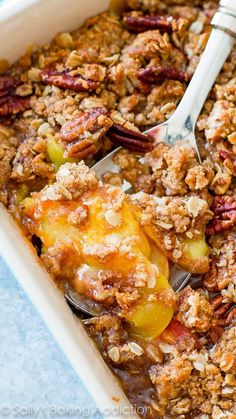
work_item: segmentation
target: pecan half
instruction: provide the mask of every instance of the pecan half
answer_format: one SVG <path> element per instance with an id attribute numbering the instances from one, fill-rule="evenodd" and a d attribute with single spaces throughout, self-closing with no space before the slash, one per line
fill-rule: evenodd
<path id="1" fill-rule="evenodd" d="M 217 242 L 213 244 L 214 250 L 210 257 L 210 268 L 208 272 L 203 276 L 203 282 L 204 286 L 208 291 L 213 292 L 221 291 L 229 286 L 229 284 L 235 282 L 236 272 L 236 237 L 233 231 L 228 231 L 223 235 L 212 240 Z"/>
<path id="2" fill-rule="evenodd" d="M 217 317 L 219 317 L 223 315 L 228 311 L 232 304 L 231 303 L 227 303 L 223 304 L 223 297 L 222 295 L 218 295 L 216 296 L 210 300 L 211 305 Z"/>
<path id="3" fill-rule="evenodd" d="M 84 112 L 74 120 L 66 122 L 61 129 L 62 139 L 66 144 L 65 157 L 75 157 L 80 159 L 85 158 L 93 154 L 98 150 L 99 146 L 99 141 L 109 129 L 113 122 L 109 117 L 107 108 L 98 107 L 97 108 L 93 108 Z"/>
<path id="4" fill-rule="evenodd" d="M 219 156 L 225 167 L 229 170 L 231 174 L 235 175 L 236 171 L 236 156 L 232 151 L 226 150 L 220 150 L 219 152 Z"/>
<path id="5" fill-rule="evenodd" d="M 123 20 L 126 25 L 129 29 L 131 31 L 135 33 L 145 32 L 145 31 L 158 29 L 162 34 L 164 32 L 171 33 L 173 30 L 172 24 L 174 19 L 172 16 L 152 15 L 138 16 L 134 16 L 126 14 L 123 18 Z"/>
<path id="6" fill-rule="evenodd" d="M 213 202 L 211 209 L 213 210 L 214 214 L 219 215 L 227 211 L 229 211 L 236 210 L 236 200 L 231 196 L 226 196 L 222 197 L 216 197 Z"/>
<path id="7" fill-rule="evenodd" d="M 152 151 L 154 147 L 153 142 L 154 141 L 150 136 L 142 134 L 142 133 L 128 129 L 123 126 L 119 124 L 113 124 L 109 130 L 108 135 L 111 141 L 117 145 L 121 146 L 132 151 L 140 153 L 144 153 Z"/>
<path id="8" fill-rule="evenodd" d="M 93 155 L 98 151 L 96 146 L 89 140 L 83 140 L 79 142 L 72 143 L 66 147 L 65 154 L 64 152 L 65 157 L 74 158 L 81 160 L 85 159 Z"/>
<path id="9" fill-rule="evenodd" d="M 176 80 L 182 82 L 186 82 L 190 80 L 190 79 L 189 75 L 185 72 L 178 69 L 170 66 L 161 65 L 159 66 L 152 66 L 141 69 L 138 71 L 137 76 L 140 81 L 146 83 L 157 84 L 162 82 L 168 79 L 169 80 Z"/>
<path id="10" fill-rule="evenodd" d="M 219 320 L 219 324 L 222 326 L 226 327 L 230 325 L 236 318 L 236 307 L 233 307 L 227 314 L 227 315 L 223 317 L 223 318 Z"/>
<path id="11" fill-rule="evenodd" d="M 8 92 L 10 88 L 14 88 L 20 84 L 20 80 L 19 77 L 8 75 L 10 76 L 1 76 L 0 79 L 0 91 L 4 90 L 8 90 Z"/>
<path id="12" fill-rule="evenodd" d="M 218 295 L 216 296 L 210 300 L 210 303 L 218 320 L 218 324 L 221 326 L 228 326 L 236 317 L 236 307 L 234 307 L 233 303 L 223 303 L 223 297 L 222 295 Z"/>
<path id="13" fill-rule="evenodd" d="M 94 81 L 90 79 L 86 79 L 83 75 L 73 75 L 73 71 L 68 69 L 61 72 L 57 71 L 55 68 L 51 67 L 52 68 L 46 68 L 41 71 L 41 78 L 43 83 L 56 86 L 63 89 L 70 89 L 78 92 L 85 91 L 94 90 L 98 89 L 100 85 L 100 81 Z"/>
<path id="14" fill-rule="evenodd" d="M 209 236 L 219 233 L 223 232 L 232 228 L 236 223 L 236 201 L 233 197 L 229 196 L 222 197 L 215 197 L 211 208 L 214 214 L 213 218 L 208 225 L 206 229 L 206 234 Z"/>
<path id="15" fill-rule="evenodd" d="M 5 88 L 7 89 L 1 89 L 0 92 L 0 98 L 5 97 L 9 94 L 9 89 Z"/>
<path id="16" fill-rule="evenodd" d="M 23 111 L 30 107 L 30 102 L 29 97 L 22 97 L 16 94 L 16 87 L 22 83 L 18 77 L 10 76 L 2 76 L 0 79 L 0 117 L 5 117 L 9 115 L 13 115 Z"/>
<path id="17" fill-rule="evenodd" d="M 13 96 L 8 96 L 0 98 L 0 116 L 3 117 L 9 115 L 14 115 L 25 110 L 30 108 L 30 98 L 28 97 L 22 97 L 15 95 L 11 95 Z"/>

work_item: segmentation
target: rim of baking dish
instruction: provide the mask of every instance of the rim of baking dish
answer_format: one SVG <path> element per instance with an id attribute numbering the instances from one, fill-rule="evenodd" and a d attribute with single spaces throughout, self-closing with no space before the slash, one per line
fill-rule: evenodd
<path id="1" fill-rule="evenodd" d="M 4 3 L 0 3 L 0 22 L 5 21 L 13 17 L 15 18 L 15 16 L 19 13 L 20 13 L 26 9 L 39 2 L 40 1 L 45 1 L 43 0 L 6 0 L 2 2 Z"/>

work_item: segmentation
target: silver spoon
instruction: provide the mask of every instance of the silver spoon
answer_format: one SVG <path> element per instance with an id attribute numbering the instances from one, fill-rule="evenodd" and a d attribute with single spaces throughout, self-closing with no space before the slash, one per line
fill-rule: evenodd
<path id="1" fill-rule="evenodd" d="M 173 145 L 178 140 L 188 141 L 195 150 L 199 161 L 201 161 L 200 155 L 195 135 L 195 128 L 197 120 L 209 92 L 214 84 L 215 80 L 233 47 L 236 35 L 236 0 L 221 0 L 220 5 L 211 22 L 213 28 L 207 44 L 200 61 L 184 95 L 176 110 L 169 120 L 144 132 L 155 139 L 156 143 L 162 141 Z M 92 167 L 101 179 L 106 172 L 119 173 L 119 167 L 115 165 L 113 159 L 119 148 L 110 153 Z M 173 289 L 177 292 L 184 288 L 192 275 L 176 265 L 174 265 L 172 269 L 169 282 Z M 74 293 L 72 299 L 70 295 L 70 304 L 89 315 L 94 315 L 92 309 L 87 308 L 88 301 L 81 294 L 77 299 Z M 123 182 L 123 189 L 126 193 L 130 192 L 131 185 L 127 182 Z"/>
<path id="2" fill-rule="evenodd" d="M 79 311 L 86 315 L 93 316 L 97 316 L 101 314 L 106 311 L 104 307 L 99 303 L 97 303 L 77 292 L 68 286 L 65 293 L 65 298 L 67 302 L 72 308 L 74 310 L 77 312 Z"/>

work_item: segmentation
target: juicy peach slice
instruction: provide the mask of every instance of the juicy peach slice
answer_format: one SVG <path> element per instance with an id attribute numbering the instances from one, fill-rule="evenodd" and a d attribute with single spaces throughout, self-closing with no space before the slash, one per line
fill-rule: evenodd
<path id="1" fill-rule="evenodd" d="M 137 220 L 132 212 L 132 208 L 124 195 L 120 210 L 114 211 L 110 206 L 109 195 L 111 187 L 99 185 L 98 189 L 94 191 L 86 191 L 81 198 L 73 200 L 43 200 L 40 193 L 34 194 L 34 198 L 26 198 L 23 202 L 23 214 L 32 234 L 36 234 L 42 241 L 45 256 L 55 244 L 60 243 L 60 249 L 67 248 L 65 264 L 71 267 L 71 275 L 70 282 L 72 286 L 80 292 L 90 287 L 94 288 L 90 294 L 91 298 L 99 294 L 100 298 L 110 293 L 106 290 L 103 294 L 103 284 L 95 278 L 88 278 L 89 272 L 99 276 L 99 272 L 113 272 L 114 282 L 109 285 L 111 292 L 125 293 L 127 288 L 138 292 L 139 298 L 128 304 L 127 308 L 121 307 L 120 313 L 130 324 L 131 332 L 148 339 L 158 336 L 167 326 L 173 315 L 173 308 L 168 300 L 170 289 L 168 282 L 169 270 L 167 258 L 159 252 Z M 139 276 L 139 266 L 141 266 L 147 274 L 147 283 L 142 286 L 135 284 L 135 275 Z M 87 213 L 83 221 L 77 224 L 74 216 L 81 207 Z M 86 276 L 79 275 L 81 268 L 86 267 Z M 121 292 L 115 278 L 121 278 Z M 81 282 L 81 279 L 87 281 L 87 285 Z M 163 297 L 167 290 L 166 299 Z"/>
<path id="2" fill-rule="evenodd" d="M 175 233 L 175 239 L 179 239 L 181 246 L 181 256 L 176 259 L 172 251 L 166 249 L 164 245 L 164 237 L 163 230 L 157 226 L 150 225 L 144 227 L 146 234 L 154 241 L 156 245 L 166 256 L 168 258 L 182 267 L 191 273 L 198 274 L 206 273 L 209 269 L 209 250 L 204 235 L 199 235 L 195 238 L 191 239 L 182 239 Z"/>
<path id="3" fill-rule="evenodd" d="M 34 233 L 40 237 L 44 245 L 45 250 L 54 244 L 57 239 L 66 243 L 70 241 L 74 242 L 79 249 L 83 244 L 90 246 L 102 245 L 105 247 L 114 247 L 120 244 L 121 241 L 129 237 L 134 239 L 130 246 L 130 250 L 135 253 L 144 255 L 148 259 L 151 253 L 149 241 L 145 234 L 133 216 L 128 204 L 124 202 L 120 214 L 122 221 L 119 226 L 107 226 L 104 207 L 106 201 L 92 193 L 86 200 L 86 204 L 79 200 L 75 201 L 47 201 L 39 202 L 31 198 L 26 198 L 23 203 L 24 207 L 24 214 L 34 218 Z M 85 206 L 87 213 L 87 218 L 84 223 L 77 225 L 69 222 L 69 216 L 81 206 Z M 87 262 L 98 266 L 106 264 L 109 268 L 110 263 L 109 260 L 113 258 L 112 254 L 105 262 L 100 262 L 101 256 L 95 252 L 90 255 L 84 252 L 84 257 Z M 126 272 L 129 266 L 122 266 L 119 262 L 118 267 Z M 40 216 L 37 215 L 40 210 Z"/>
<path id="4" fill-rule="evenodd" d="M 51 134 L 48 134 L 47 139 L 47 153 L 48 157 L 53 164 L 55 165 L 56 169 L 57 169 L 62 165 L 67 162 L 74 162 L 78 161 L 76 159 L 68 158 L 64 157 L 64 147 L 58 142 L 55 139 Z"/>
<path id="5" fill-rule="evenodd" d="M 184 268 L 191 273 L 200 274 L 207 272 L 209 269 L 209 252 L 205 237 L 205 227 L 211 216 L 211 212 L 206 201 L 197 197 L 184 198 L 166 197 L 160 198 L 140 192 L 131 196 L 130 199 L 136 219 L 141 223 L 147 236 L 153 240 L 159 250 L 170 260 Z M 180 226 L 176 225 L 179 220 Z"/>
<path id="6" fill-rule="evenodd" d="M 159 275 L 156 279 L 156 286 L 151 290 L 146 288 L 141 298 L 129 315 L 127 320 L 130 320 L 131 326 L 131 332 L 135 335 L 148 339 L 152 339 L 160 335 L 169 323 L 173 315 L 173 307 L 158 299 L 158 294 L 162 292 L 166 292 L 170 287 L 168 280 L 165 276 Z M 155 294 L 157 297 L 155 300 Z"/>
<path id="7" fill-rule="evenodd" d="M 157 337 L 166 327 L 170 321 L 173 315 L 173 306 L 167 304 L 168 296 L 168 292 L 171 288 L 168 282 L 169 274 L 169 266 L 167 258 L 158 251 L 155 245 L 152 244 L 151 248 L 152 250 L 151 254 L 152 270 L 150 274 L 153 278 L 153 287 L 151 288 L 146 287 L 139 301 L 130 313 L 128 317 L 130 321 L 131 325 L 130 329 L 133 334 L 144 338 L 151 339 Z M 157 296 L 164 295 L 167 290 L 167 297 L 165 303 Z"/>

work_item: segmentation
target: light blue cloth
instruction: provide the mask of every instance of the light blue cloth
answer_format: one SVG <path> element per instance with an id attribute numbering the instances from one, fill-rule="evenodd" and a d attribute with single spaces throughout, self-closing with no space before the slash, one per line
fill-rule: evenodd
<path id="1" fill-rule="evenodd" d="M 37 312 L 3 261 L 0 258 L 0 418 L 9 418 L 22 417 L 31 418 L 35 417 L 39 419 L 44 418 L 94 418 L 98 419 L 102 417 L 98 412 L 94 403 L 47 328 L 41 320 Z"/>

